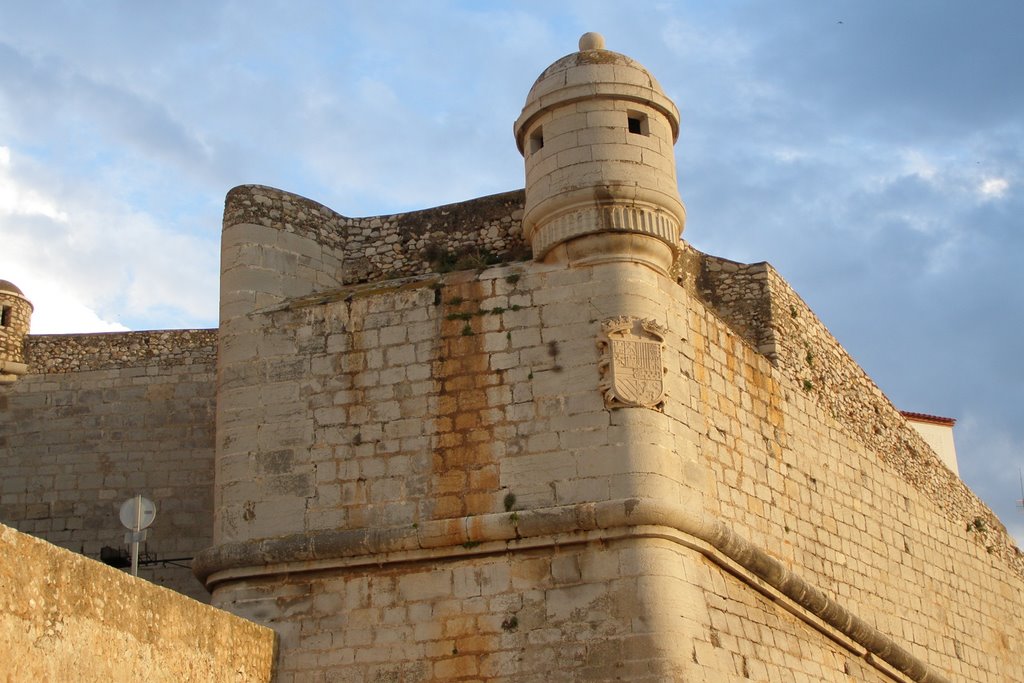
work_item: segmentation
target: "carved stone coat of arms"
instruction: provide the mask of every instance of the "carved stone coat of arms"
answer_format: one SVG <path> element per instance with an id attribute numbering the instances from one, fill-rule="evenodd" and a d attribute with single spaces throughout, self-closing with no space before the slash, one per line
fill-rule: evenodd
<path id="1" fill-rule="evenodd" d="M 600 386 L 607 408 L 640 407 L 662 409 L 666 394 L 664 383 L 665 368 L 663 360 L 664 339 L 669 331 L 652 320 L 627 317 L 617 317 L 602 322 L 598 345 L 603 351 L 600 367 L 602 378 Z"/>

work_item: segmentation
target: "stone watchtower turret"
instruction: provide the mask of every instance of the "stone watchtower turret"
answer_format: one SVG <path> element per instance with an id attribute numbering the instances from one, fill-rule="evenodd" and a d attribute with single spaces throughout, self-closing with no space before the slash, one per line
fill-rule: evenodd
<path id="1" fill-rule="evenodd" d="M 27 371 L 24 355 L 24 343 L 29 331 L 31 314 L 33 307 L 18 287 L 6 280 L 0 280 L 0 384 L 12 383 Z"/>
<path id="2" fill-rule="evenodd" d="M 673 147 L 679 133 L 679 113 L 649 71 L 627 56 L 605 49 L 602 35 L 588 32 L 579 41 L 580 50 L 556 61 L 541 74 L 530 91 L 514 129 L 518 147 L 526 162 L 526 203 L 522 229 L 536 260 L 577 265 L 623 260 L 644 263 L 665 275 L 673 265 L 686 214 L 678 192 Z"/>

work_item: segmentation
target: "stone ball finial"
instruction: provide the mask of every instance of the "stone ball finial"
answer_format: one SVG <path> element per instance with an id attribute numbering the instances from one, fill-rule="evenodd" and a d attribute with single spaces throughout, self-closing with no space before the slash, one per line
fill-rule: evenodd
<path id="1" fill-rule="evenodd" d="M 583 34 L 579 40 L 579 51 L 596 50 L 600 50 L 605 49 L 605 39 L 600 33 L 594 32 L 588 32 Z"/>

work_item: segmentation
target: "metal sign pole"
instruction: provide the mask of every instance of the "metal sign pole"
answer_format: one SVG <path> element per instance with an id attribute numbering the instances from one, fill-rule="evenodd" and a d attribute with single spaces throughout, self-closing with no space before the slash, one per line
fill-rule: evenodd
<path id="1" fill-rule="evenodd" d="M 131 572 L 132 576 L 137 577 L 138 573 L 139 533 L 141 529 L 142 509 L 141 494 L 137 494 L 135 504 L 135 518 L 131 546 Z"/>
<path id="2" fill-rule="evenodd" d="M 140 493 L 133 498 L 126 500 L 121 506 L 119 514 L 122 524 L 129 530 L 125 537 L 125 541 L 130 544 L 131 554 L 131 575 L 138 577 L 139 551 L 139 543 L 146 539 L 147 533 L 146 528 L 152 524 L 156 514 L 156 507 L 153 502 L 145 498 Z"/>

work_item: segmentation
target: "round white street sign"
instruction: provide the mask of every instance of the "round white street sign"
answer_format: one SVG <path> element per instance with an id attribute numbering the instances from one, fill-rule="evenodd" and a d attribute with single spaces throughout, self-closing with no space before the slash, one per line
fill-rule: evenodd
<path id="1" fill-rule="evenodd" d="M 136 496 L 125 501 L 120 508 L 119 517 L 122 524 L 130 530 L 135 530 L 137 520 L 138 522 L 138 529 L 144 529 L 151 525 L 155 518 L 156 512 L 156 506 L 154 502 L 142 496 Z"/>

